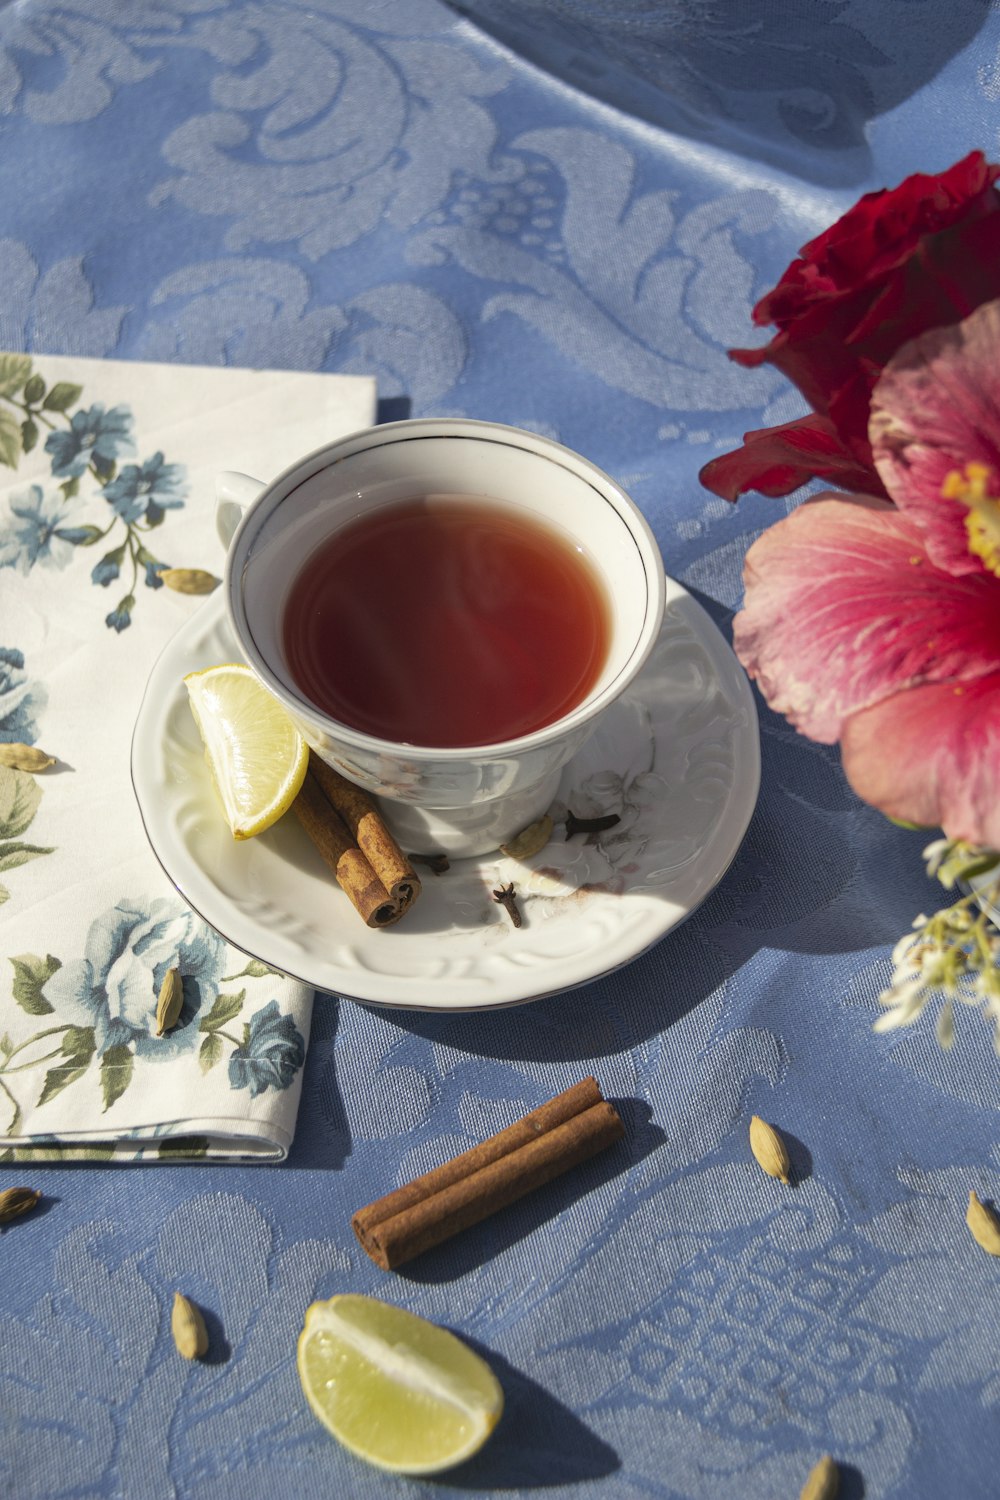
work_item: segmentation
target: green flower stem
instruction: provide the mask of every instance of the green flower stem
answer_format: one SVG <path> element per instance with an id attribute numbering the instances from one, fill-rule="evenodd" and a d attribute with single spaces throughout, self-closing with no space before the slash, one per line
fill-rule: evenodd
<path id="1" fill-rule="evenodd" d="M 13 396 L 6 396 L 5 399 L 23 413 L 29 419 L 41 422 L 51 430 L 55 430 L 56 425 L 40 408 L 34 409 L 25 402 L 19 401 Z"/>
<path id="2" fill-rule="evenodd" d="M 220 1028 L 214 1031 L 214 1034 L 225 1039 L 238 1048 L 242 1048 L 243 1044 L 242 1039 L 237 1039 L 223 1029 Z"/>
<path id="3" fill-rule="evenodd" d="M 1000 880 L 984 893 L 970 892 L 924 921 L 912 950 L 907 954 L 904 968 L 915 963 L 921 971 L 927 988 L 943 990 L 945 994 L 960 995 L 960 981 L 978 978 L 986 993 L 1000 996 L 1000 972 L 996 960 L 997 925 L 981 904 L 981 900 L 995 907 L 1000 898 Z"/>
<path id="4" fill-rule="evenodd" d="M 24 414 L 25 418 L 41 422 L 51 431 L 55 431 L 57 424 L 41 407 L 33 408 L 28 403 L 17 400 L 14 395 L 1 397 Z M 91 462 L 87 467 L 87 471 L 98 484 L 102 486 L 107 480 Z M 62 417 L 67 426 L 72 426 L 72 418 L 68 411 L 61 411 L 57 415 Z"/>
<path id="5" fill-rule="evenodd" d="M 973 930 L 973 935 L 980 963 L 984 967 L 993 961 L 989 943 L 988 930 L 989 925 L 984 913 L 976 923 Z"/>
<path id="6" fill-rule="evenodd" d="M 61 1049 L 56 1050 L 37 1059 L 19 1064 L 13 1068 L 6 1065 L 0 1068 L 0 1074 L 10 1074 L 39 1067 L 39 1066 L 63 1055 Z"/>
<path id="7" fill-rule="evenodd" d="M 132 526 L 126 525 L 127 539 L 130 560 L 132 564 L 132 579 L 128 590 L 129 594 L 135 595 L 138 581 L 138 550 L 139 544 L 133 532 Z"/>
<path id="8" fill-rule="evenodd" d="M 954 1001 L 981 1010 L 994 1027 L 994 1046 L 1000 1056 L 1000 932 L 995 913 L 1000 903 L 1000 855 L 995 850 L 983 849 L 963 841 L 940 838 L 924 850 L 928 876 L 936 876 L 949 892 L 964 884 L 966 893 L 931 916 L 918 916 L 911 932 L 892 951 L 893 975 L 878 1001 L 888 1012 L 876 1022 L 876 1031 L 892 1031 L 899 1026 L 909 1026 L 923 1014 L 934 995 L 943 1002 L 937 1015 L 937 1039 L 944 1050 L 952 1049 L 955 1039 Z M 970 881 L 988 879 L 979 889 L 970 889 Z"/>
<path id="9" fill-rule="evenodd" d="M 14 1114 L 7 1128 L 7 1133 L 14 1133 L 19 1125 L 21 1117 L 20 1105 L 8 1087 L 3 1082 L 0 1077 L 0 1088 L 7 1097 L 14 1109 Z"/>
<path id="10" fill-rule="evenodd" d="M 35 1064 L 18 1065 L 18 1068 L 10 1069 L 9 1064 L 11 1059 L 33 1043 L 45 1037 L 60 1034 L 72 1028 L 67 1024 L 45 1029 L 35 1034 L 12 1049 L 3 1065 L 0 1069 L 0 1073 L 19 1071 L 21 1066 L 35 1066 Z"/>

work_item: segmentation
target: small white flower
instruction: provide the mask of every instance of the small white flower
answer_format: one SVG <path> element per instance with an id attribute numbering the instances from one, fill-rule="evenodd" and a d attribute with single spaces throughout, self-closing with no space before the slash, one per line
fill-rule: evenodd
<path id="1" fill-rule="evenodd" d="M 874 1023 L 874 1030 L 881 1033 L 907 1025 L 919 1017 L 926 1005 L 928 997 L 925 985 L 921 979 L 913 978 L 900 983 L 895 983 L 879 995 L 879 1004 L 891 1008 Z"/>
<path id="2" fill-rule="evenodd" d="M 946 838 L 940 838 L 927 845 L 922 852 L 922 857 L 926 863 L 928 875 L 932 877 L 936 875 L 941 863 L 951 846 L 951 841 Z"/>
<path id="3" fill-rule="evenodd" d="M 923 850 L 928 872 L 948 889 L 961 882 L 965 893 L 931 916 L 921 913 L 892 949 L 892 978 L 888 988 L 877 997 L 887 1013 L 879 1017 L 873 1028 L 881 1033 L 905 1026 L 918 1019 L 934 996 L 944 999 L 936 1021 L 936 1036 L 943 1051 L 952 1048 L 955 1038 L 954 1001 L 978 1010 L 997 1025 L 995 1043 L 1000 1052 L 1000 924 L 995 910 L 1000 900 L 1000 852 L 972 845 L 960 840 L 936 839 Z M 998 880 L 992 908 L 980 891 L 977 898 L 968 881 L 986 874 Z"/>
<path id="4" fill-rule="evenodd" d="M 919 936 L 915 933 L 907 933 L 900 939 L 892 950 L 891 959 L 895 971 L 902 968 L 906 965 L 910 954 L 919 942 Z M 910 966 L 913 967 L 913 960 L 910 960 Z"/>

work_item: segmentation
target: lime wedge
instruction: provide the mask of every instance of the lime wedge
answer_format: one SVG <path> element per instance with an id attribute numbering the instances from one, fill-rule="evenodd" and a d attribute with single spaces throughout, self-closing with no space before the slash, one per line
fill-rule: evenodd
<path id="1" fill-rule="evenodd" d="M 359 1294 L 343 1294 L 309 1307 L 298 1345 L 298 1370 L 303 1390 L 316 1417 L 353 1454 L 383 1469 L 415 1475 L 435 1473 L 453 1467 L 477 1453 L 493 1431 L 503 1408 L 503 1392 L 488 1364 L 449 1331 L 397 1307 Z"/>

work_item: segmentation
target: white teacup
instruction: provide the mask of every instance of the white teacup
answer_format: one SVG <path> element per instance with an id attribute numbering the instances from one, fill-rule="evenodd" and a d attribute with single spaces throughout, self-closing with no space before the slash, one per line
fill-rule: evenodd
<path id="1" fill-rule="evenodd" d="M 657 639 L 664 607 L 665 583 L 659 547 L 639 510 L 616 483 L 587 460 L 547 438 L 507 426 L 467 419 L 419 419 L 388 424 L 353 434 L 303 458 L 268 485 L 233 472 L 218 476 L 217 523 L 228 552 L 224 582 L 230 621 L 247 662 L 287 709 L 313 751 L 349 778 L 380 797 L 386 819 L 404 848 L 412 853 L 442 852 L 457 858 L 490 852 L 544 813 L 553 798 L 561 770 L 593 730 L 599 718 L 635 678 Z M 371 509 L 425 494 L 464 494 L 514 506 L 568 535 L 583 551 L 604 584 L 610 609 L 609 644 L 604 664 L 590 692 L 564 718 L 506 743 L 446 749 L 387 742 L 334 720 L 306 698 L 290 672 L 283 645 L 282 620 L 287 601 L 306 560 L 332 534 Z"/>

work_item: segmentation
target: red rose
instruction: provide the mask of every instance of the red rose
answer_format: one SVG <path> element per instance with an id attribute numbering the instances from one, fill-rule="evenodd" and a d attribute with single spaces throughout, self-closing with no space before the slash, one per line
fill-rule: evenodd
<path id="1" fill-rule="evenodd" d="M 913 174 L 895 189 L 869 193 L 825 232 L 805 246 L 778 283 L 753 309 L 756 324 L 777 326 L 776 336 L 763 348 L 730 350 L 730 357 L 749 368 L 768 362 L 784 371 L 818 414 L 781 427 L 747 434 L 743 448 L 706 464 L 700 476 L 706 486 L 731 501 L 749 488 L 783 496 L 815 476 L 857 484 L 860 470 L 866 492 L 885 495 L 872 463 L 868 424 L 871 392 L 887 361 L 903 344 L 933 327 L 955 324 L 983 303 L 1000 297 L 1000 196 L 993 187 L 1000 165 L 991 165 L 976 151 L 940 175 Z"/>

